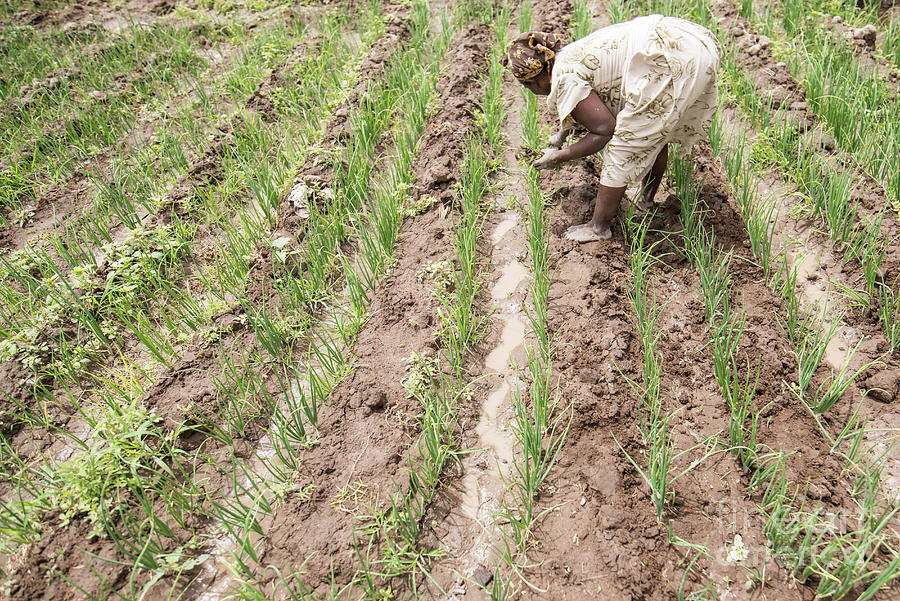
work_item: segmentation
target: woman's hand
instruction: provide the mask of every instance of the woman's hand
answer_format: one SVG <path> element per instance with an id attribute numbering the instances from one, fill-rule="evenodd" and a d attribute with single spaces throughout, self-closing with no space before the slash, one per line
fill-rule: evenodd
<path id="1" fill-rule="evenodd" d="M 557 167 L 562 162 L 561 153 L 560 151 L 552 148 L 545 148 L 541 157 L 534 162 L 533 165 L 536 169 L 551 169 Z"/>
<path id="2" fill-rule="evenodd" d="M 549 137 L 549 146 L 553 148 L 560 149 L 564 144 L 568 136 L 569 131 L 565 129 L 561 129 L 556 133 Z"/>

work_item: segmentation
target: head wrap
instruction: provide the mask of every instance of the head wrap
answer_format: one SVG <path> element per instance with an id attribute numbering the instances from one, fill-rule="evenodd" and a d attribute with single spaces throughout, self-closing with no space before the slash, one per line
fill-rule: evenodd
<path id="1" fill-rule="evenodd" d="M 505 55 L 501 59 L 501 64 L 508 67 L 514 76 L 521 81 L 530 80 L 543 71 L 554 58 L 556 54 L 564 45 L 563 37 L 555 33 L 533 32 L 523 33 L 510 43 Z"/>

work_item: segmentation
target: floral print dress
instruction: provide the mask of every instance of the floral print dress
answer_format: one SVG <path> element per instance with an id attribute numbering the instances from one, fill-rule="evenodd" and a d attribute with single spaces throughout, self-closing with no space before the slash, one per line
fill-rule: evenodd
<path id="1" fill-rule="evenodd" d="M 719 65 L 719 46 L 714 36 L 700 25 L 678 18 L 651 15 L 601 29 L 564 47 L 556 56 L 551 75 L 551 91 L 546 103 L 565 129 L 572 126 L 572 110 L 593 90 L 616 118 L 614 135 L 604 150 L 600 183 L 610 187 L 620 187 L 638 183 L 649 170 L 663 144 L 677 142 L 687 149 L 703 136 L 717 109 L 717 73 Z"/>

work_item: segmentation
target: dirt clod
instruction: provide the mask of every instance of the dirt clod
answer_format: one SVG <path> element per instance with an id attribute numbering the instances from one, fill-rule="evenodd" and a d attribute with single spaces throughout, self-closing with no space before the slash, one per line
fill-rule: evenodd
<path id="1" fill-rule="evenodd" d="M 473 575 L 473 579 L 477 585 L 483 588 L 485 587 L 493 581 L 493 573 L 484 566 L 479 565 L 474 571 Z"/>
<path id="2" fill-rule="evenodd" d="M 872 399 L 882 403 L 891 403 L 896 399 L 900 385 L 900 369 L 889 369 L 877 373 L 869 377 L 865 382 L 865 387 L 868 389 L 867 396 Z"/>
<path id="3" fill-rule="evenodd" d="M 854 42 L 861 44 L 871 49 L 875 48 L 877 33 L 876 26 L 869 24 L 859 28 L 855 28 L 850 31 L 850 36 Z"/>

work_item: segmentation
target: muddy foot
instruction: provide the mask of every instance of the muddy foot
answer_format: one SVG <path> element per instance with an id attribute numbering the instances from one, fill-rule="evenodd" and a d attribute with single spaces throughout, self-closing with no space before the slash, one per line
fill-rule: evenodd
<path id="1" fill-rule="evenodd" d="M 589 223 L 578 225 L 569 227 L 564 235 L 565 239 L 581 242 L 586 242 L 611 239 L 612 234 L 609 226 L 603 227 L 596 227 Z"/>

